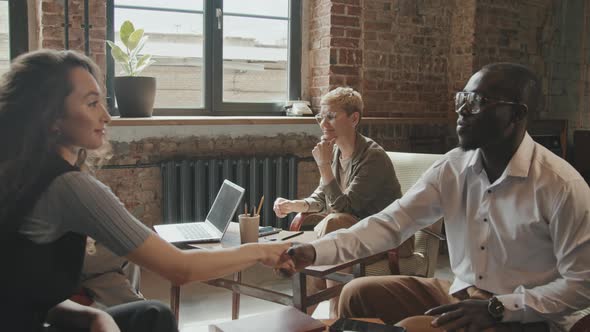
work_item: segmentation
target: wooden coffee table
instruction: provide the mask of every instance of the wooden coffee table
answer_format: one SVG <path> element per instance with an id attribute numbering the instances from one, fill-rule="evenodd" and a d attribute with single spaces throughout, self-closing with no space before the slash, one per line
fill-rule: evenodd
<path id="1" fill-rule="evenodd" d="M 342 264 L 327 266 L 311 266 L 292 276 L 293 286 L 293 295 L 282 293 L 248 284 L 242 282 L 242 272 L 233 273 L 233 279 L 226 279 L 222 278 L 206 281 L 207 284 L 227 289 L 232 291 L 232 319 L 239 319 L 240 293 L 253 297 L 289 306 L 293 306 L 304 313 L 308 307 L 334 297 L 339 294 L 345 283 L 357 277 L 365 276 L 365 266 L 382 259 L 384 252 L 380 254 L 347 262 Z M 203 248 L 226 248 L 240 246 L 239 227 L 238 223 L 232 222 L 229 227 L 221 243 L 214 244 L 198 245 Z M 331 288 L 325 289 L 313 295 L 307 295 L 306 278 L 311 276 L 343 282 Z M 180 286 L 171 285 L 170 294 L 170 306 L 177 320 L 179 316 L 180 292 Z M 307 243 L 317 239 L 316 232 L 310 231 L 288 240 L 289 241 Z M 337 272 L 348 267 L 353 267 L 353 274 L 347 274 Z M 287 234 L 283 232 L 270 236 L 265 239 L 276 238 L 281 239 Z"/>

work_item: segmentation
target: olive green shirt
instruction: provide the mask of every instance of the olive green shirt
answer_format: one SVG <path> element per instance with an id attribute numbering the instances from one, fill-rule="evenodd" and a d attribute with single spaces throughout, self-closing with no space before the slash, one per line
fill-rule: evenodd
<path id="1" fill-rule="evenodd" d="M 401 190 L 392 162 L 382 147 L 372 140 L 357 132 L 355 147 L 344 184 L 341 180 L 340 150 L 335 144 L 331 166 L 335 179 L 326 184 L 321 183 L 311 196 L 304 199 L 309 206 L 308 212 L 333 213 L 347 213 L 361 219 L 379 212 L 395 200 L 401 197 Z"/>

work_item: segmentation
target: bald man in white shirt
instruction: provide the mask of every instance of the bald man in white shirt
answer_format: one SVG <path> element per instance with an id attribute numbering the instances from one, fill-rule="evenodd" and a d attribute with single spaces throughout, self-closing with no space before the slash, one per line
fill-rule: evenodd
<path id="1" fill-rule="evenodd" d="M 590 306 L 590 189 L 578 172 L 565 161 L 532 140 L 526 131 L 527 113 L 537 111 L 541 97 L 540 81 L 530 69 L 517 64 L 499 63 L 486 66 L 472 76 L 463 90 L 455 95 L 459 147 L 447 153 L 439 162 L 435 163 L 405 195 L 380 212 L 361 221 L 350 229 L 336 232 L 308 245 L 295 246 L 289 251 L 292 261 L 285 263 L 285 270 L 294 263 L 297 270 L 311 264 L 320 265 L 333 264 L 381 252 L 398 245 L 418 230 L 444 218 L 451 268 L 455 276 L 453 284 L 445 280 L 400 276 L 368 277 L 354 280 L 344 287 L 339 304 L 341 317 L 377 317 L 388 323 L 405 326 L 410 331 L 433 331 L 463 329 L 467 331 L 566 331 L 577 319 L 573 312 Z"/>

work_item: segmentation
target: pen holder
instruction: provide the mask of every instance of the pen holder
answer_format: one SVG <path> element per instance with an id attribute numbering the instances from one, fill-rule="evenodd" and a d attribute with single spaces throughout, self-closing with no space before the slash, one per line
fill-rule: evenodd
<path id="1" fill-rule="evenodd" d="M 240 232 L 240 238 L 242 244 L 247 243 L 258 242 L 259 232 L 259 226 L 260 216 L 255 214 L 252 218 L 247 214 L 240 214 L 238 217 Z"/>

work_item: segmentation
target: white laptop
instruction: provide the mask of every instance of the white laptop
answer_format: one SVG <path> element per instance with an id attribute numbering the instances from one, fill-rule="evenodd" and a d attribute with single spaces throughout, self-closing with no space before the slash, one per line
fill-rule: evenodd
<path id="1" fill-rule="evenodd" d="M 168 242 L 176 244 L 187 243 L 197 243 L 220 242 L 229 225 L 230 221 L 242 199 L 245 189 L 225 179 L 213 203 L 205 221 L 201 222 L 155 225 L 154 227 L 159 236 Z"/>

